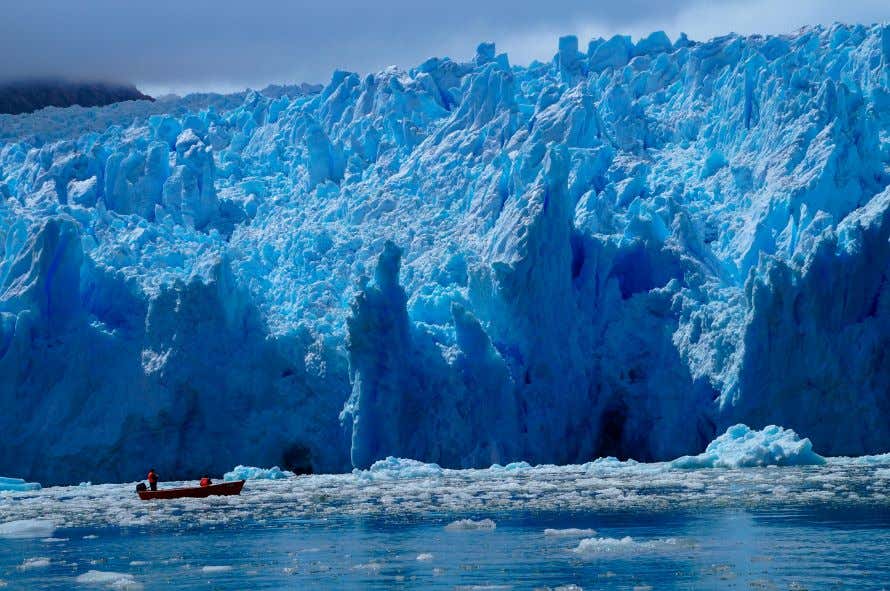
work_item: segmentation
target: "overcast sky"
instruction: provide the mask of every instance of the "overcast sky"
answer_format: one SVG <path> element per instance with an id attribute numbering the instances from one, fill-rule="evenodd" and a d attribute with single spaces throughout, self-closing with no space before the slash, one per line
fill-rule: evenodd
<path id="1" fill-rule="evenodd" d="M 33 76 L 53 76 L 130 81 L 151 94 L 200 90 L 230 91 L 272 83 L 327 82 L 335 67 L 365 73 L 393 64 L 409 67 L 432 55 L 469 59 L 480 41 L 494 41 L 515 65 L 552 57 L 560 34 L 578 34 L 583 48 L 589 38 L 623 33 L 637 37 L 660 28 L 674 38 L 681 30 L 700 40 L 727 33 L 787 33 L 807 24 L 890 22 L 890 0 L 447 0 L 237 0 L 0 0 L 0 79 Z"/>

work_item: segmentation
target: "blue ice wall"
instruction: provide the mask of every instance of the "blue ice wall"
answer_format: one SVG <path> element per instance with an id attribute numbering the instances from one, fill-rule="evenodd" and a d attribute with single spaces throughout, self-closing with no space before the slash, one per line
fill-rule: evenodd
<path id="1" fill-rule="evenodd" d="M 395 455 L 456 467 L 511 462 L 580 462 L 605 454 L 651 461 L 698 453 L 731 424 L 784 425 L 810 438 L 819 454 L 873 454 L 890 446 L 890 27 L 836 26 L 781 36 L 727 36 L 701 43 L 657 33 L 637 42 L 620 36 L 583 45 L 565 36 L 552 60 L 519 67 L 484 43 L 470 63 L 435 57 L 408 71 L 392 68 L 364 77 L 338 70 L 319 94 L 272 98 L 251 92 L 237 108 L 178 109 L 95 130 L 105 111 L 77 109 L 4 120 L 0 160 L 0 472 L 45 482 L 138 478 L 150 463 L 168 477 L 224 471 L 234 465 L 277 465 L 290 470 L 340 471 Z"/>

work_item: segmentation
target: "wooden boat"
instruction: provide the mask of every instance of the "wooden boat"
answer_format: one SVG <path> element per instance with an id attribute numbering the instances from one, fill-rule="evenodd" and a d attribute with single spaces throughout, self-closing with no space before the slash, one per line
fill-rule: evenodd
<path id="1" fill-rule="evenodd" d="M 194 498 L 205 498 L 211 496 L 216 496 L 239 495 L 245 483 L 244 479 L 239 481 L 219 483 L 203 487 L 194 487 L 157 490 L 136 491 L 141 500 L 163 499 Z"/>

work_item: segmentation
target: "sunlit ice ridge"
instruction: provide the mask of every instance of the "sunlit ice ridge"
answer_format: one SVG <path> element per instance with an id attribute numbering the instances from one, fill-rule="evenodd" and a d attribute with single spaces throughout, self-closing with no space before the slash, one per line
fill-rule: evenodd
<path id="1" fill-rule="evenodd" d="M 569 465 L 608 455 L 652 462 L 700 452 L 731 424 L 783 425 L 809 438 L 822 455 L 860 455 L 890 448 L 890 26 L 832 26 L 777 36 L 728 35 L 702 43 L 655 33 L 635 43 L 623 35 L 582 45 L 564 36 L 553 59 L 519 67 L 484 43 L 470 63 L 435 57 L 408 71 L 392 68 L 368 76 L 336 71 L 323 90 L 275 97 L 250 92 L 241 104 L 185 98 L 164 115 L 135 104 L 94 109 L 71 108 L 0 119 L 0 473 L 48 483 L 133 480 L 152 464 L 168 478 L 192 478 L 199 471 L 221 473 L 237 463 L 319 472 L 349 471 L 393 455 L 460 469 L 515 461 Z"/>

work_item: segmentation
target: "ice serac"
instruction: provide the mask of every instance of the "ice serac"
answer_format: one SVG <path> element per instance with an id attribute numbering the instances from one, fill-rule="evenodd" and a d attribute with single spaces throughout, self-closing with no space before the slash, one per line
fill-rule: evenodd
<path id="1" fill-rule="evenodd" d="M 47 483 L 136 479 L 152 464 L 168 479 L 223 472 L 233 465 L 277 466 L 292 471 L 392 470 L 375 462 L 396 456 L 446 468 L 584 462 L 603 455 L 649 461 L 699 455 L 718 434 L 743 422 L 755 430 L 778 424 L 806 436 L 825 455 L 880 453 L 890 449 L 890 64 L 888 26 L 836 26 L 776 36 L 723 36 L 701 43 L 656 32 L 641 39 L 559 39 L 553 58 L 517 67 L 491 43 L 480 44 L 471 62 L 434 57 L 407 71 L 392 67 L 365 77 L 338 70 L 324 88 L 155 104 L 0 118 L 0 406 L 0 471 Z"/>
<path id="2" fill-rule="evenodd" d="M 391 242 L 386 242 L 378 261 L 373 284 L 364 285 L 356 296 L 348 322 L 347 346 L 353 390 L 343 414 L 352 426 L 351 461 L 355 467 L 369 468 L 377 459 L 390 456 L 422 457 L 449 465 L 476 465 L 520 455 L 521 451 L 513 437 L 518 427 L 516 406 L 506 365 L 494 349 L 480 323 L 458 304 L 451 304 L 456 333 L 455 351 L 445 356 L 426 332 L 415 329 L 408 318 L 406 293 L 398 281 L 402 251 Z M 485 391 L 486 397 L 480 401 L 476 394 Z"/>

